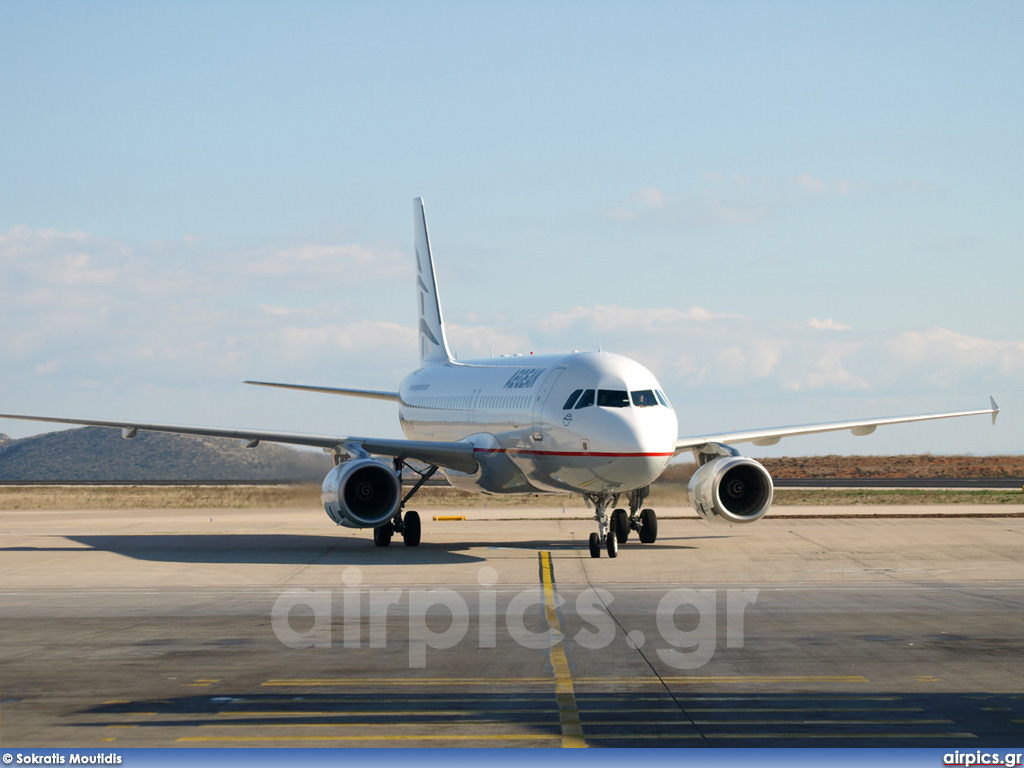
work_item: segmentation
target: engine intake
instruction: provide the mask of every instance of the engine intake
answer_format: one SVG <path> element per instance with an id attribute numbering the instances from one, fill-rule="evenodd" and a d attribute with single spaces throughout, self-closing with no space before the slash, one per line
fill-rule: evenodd
<path id="1" fill-rule="evenodd" d="M 728 456 L 713 460 L 701 466 L 692 476 L 688 488 L 691 500 L 698 514 L 708 523 L 735 524 L 755 522 L 765 514 L 771 505 L 773 494 L 773 483 L 770 475 L 762 465 L 751 459 L 738 456 Z"/>
<path id="2" fill-rule="evenodd" d="M 337 465 L 328 473 L 323 482 L 321 498 L 327 515 L 337 524 L 354 528 L 377 527 L 391 520 L 399 510 L 401 499 L 401 484 L 395 472 L 381 463 L 372 459 L 364 458 L 347 461 Z"/>

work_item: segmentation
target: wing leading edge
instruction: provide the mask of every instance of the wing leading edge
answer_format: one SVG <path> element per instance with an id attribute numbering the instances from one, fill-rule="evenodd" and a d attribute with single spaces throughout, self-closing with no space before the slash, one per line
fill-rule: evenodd
<path id="1" fill-rule="evenodd" d="M 10 419 L 114 428 L 121 428 L 124 437 L 131 438 L 139 431 L 148 431 L 240 439 L 252 448 L 262 441 L 321 448 L 354 456 L 375 455 L 416 460 L 470 474 L 477 472 L 478 464 L 474 456 L 474 448 L 470 443 L 452 442 L 439 442 L 342 436 L 332 436 L 255 430 L 133 422 L 35 416 L 10 414 L 0 414 L 0 419 Z"/>
<path id="2" fill-rule="evenodd" d="M 761 446 L 776 445 L 782 438 L 836 431 L 849 430 L 855 435 L 861 436 L 871 434 L 878 426 L 990 414 L 994 425 L 999 409 L 994 398 L 990 397 L 990 408 L 978 410 L 893 417 L 837 422 L 830 422 L 709 435 L 682 437 L 677 440 L 675 449 L 676 453 L 697 448 L 710 443 L 720 443 L 731 444 L 748 442 Z"/>

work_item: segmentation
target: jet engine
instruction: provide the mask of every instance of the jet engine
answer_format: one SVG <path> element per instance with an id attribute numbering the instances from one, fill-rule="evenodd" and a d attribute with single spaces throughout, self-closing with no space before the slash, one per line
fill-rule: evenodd
<path id="1" fill-rule="evenodd" d="M 698 514 L 708 523 L 735 524 L 755 522 L 765 514 L 771 505 L 773 494 L 773 483 L 770 475 L 761 464 L 751 459 L 739 456 L 726 456 L 709 461 L 700 467 L 691 478 L 688 488 L 691 500 Z"/>
<path id="2" fill-rule="evenodd" d="M 380 462 L 366 457 L 343 462 L 334 467 L 323 480 L 321 497 L 327 515 L 337 524 L 353 528 L 377 527 L 386 523 L 394 517 L 399 510 L 401 501 L 401 485 L 398 477 L 394 471 Z"/>

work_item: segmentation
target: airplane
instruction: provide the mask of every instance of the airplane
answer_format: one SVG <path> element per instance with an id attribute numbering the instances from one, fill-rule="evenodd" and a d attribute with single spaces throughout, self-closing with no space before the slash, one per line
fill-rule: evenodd
<path id="1" fill-rule="evenodd" d="M 773 502 L 773 481 L 761 463 L 739 454 L 735 444 L 774 445 L 783 438 L 844 430 L 863 437 L 883 425 L 990 414 L 994 425 L 999 410 L 993 397 L 987 409 L 802 425 L 679 437 L 677 415 L 654 374 L 633 359 L 603 351 L 537 356 L 504 356 L 472 361 L 455 360 L 447 340 L 422 197 L 413 200 L 420 367 L 405 377 L 396 392 L 255 381 L 245 384 L 382 400 L 397 403 L 399 420 L 406 439 L 301 434 L 270 431 L 7 414 L 0 418 L 119 428 L 128 440 L 142 430 L 240 439 L 250 448 L 263 441 L 323 448 L 334 456 L 335 465 L 323 480 L 321 499 L 328 517 L 340 526 L 373 529 L 373 544 L 386 548 L 397 532 L 411 548 L 422 541 L 419 512 L 405 508 L 424 483 L 440 470 L 453 487 L 485 494 L 579 493 L 593 510 L 598 529 L 589 536 L 590 556 L 599 558 L 603 549 L 613 559 L 634 530 L 643 544 L 653 544 L 658 537 L 657 513 L 643 505 L 651 486 L 677 454 L 691 450 L 698 465 L 687 489 L 698 516 L 710 523 L 749 524 L 762 518 Z M 403 494 L 403 468 L 419 477 L 410 490 Z M 629 509 L 617 505 L 625 498 Z"/>

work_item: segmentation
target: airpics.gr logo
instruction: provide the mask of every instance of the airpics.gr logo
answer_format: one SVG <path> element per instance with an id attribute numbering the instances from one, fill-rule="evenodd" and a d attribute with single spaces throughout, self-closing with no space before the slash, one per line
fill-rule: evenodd
<path id="1" fill-rule="evenodd" d="M 616 597 L 606 589 L 590 587 L 579 592 L 571 603 L 554 593 L 555 609 L 568 608 L 585 625 L 571 635 L 538 623 L 537 614 L 544 616 L 546 596 L 542 587 L 528 587 L 508 597 L 501 610 L 498 606 L 497 572 L 489 566 L 478 570 L 478 587 L 468 592 L 448 589 L 363 588 L 360 568 L 347 567 L 342 575 L 344 590 L 297 588 L 286 590 L 276 598 L 271 615 L 272 630 L 279 641 L 291 649 L 368 648 L 381 649 L 408 642 L 408 668 L 425 668 L 429 650 L 447 650 L 467 641 L 482 649 L 497 647 L 501 632 L 526 649 L 547 650 L 560 643 L 573 643 L 587 650 L 600 650 L 621 642 L 633 650 L 652 646 L 660 661 L 676 669 L 694 670 L 710 662 L 719 643 L 719 613 L 724 609 L 724 638 L 726 648 L 743 648 L 745 609 L 757 601 L 758 589 L 671 589 L 662 595 L 654 612 L 656 637 L 647 637 L 642 630 L 620 627 L 610 608 Z M 340 634 L 335 622 L 340 613 Z"/>
<path id="2" fill-rule="evenodd" d="M 969 752 L 956 751 L 944 754 L 942 766 L 1005 766 L 1009 767 L 1021 765 L 1022 752 L 1010 752 L 1006 753 L 986 752 L 980 750 Z"/>

